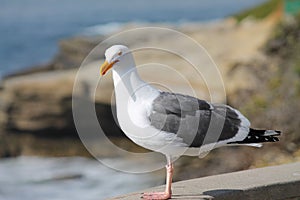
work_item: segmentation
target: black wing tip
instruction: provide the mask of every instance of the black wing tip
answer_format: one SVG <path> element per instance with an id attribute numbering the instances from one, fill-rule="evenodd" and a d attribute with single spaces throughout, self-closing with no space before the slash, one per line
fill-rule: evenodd
<path id="1" fill-rule="evenodd" d="M 274 134 L 273 132 L 272 136 L 280 136 L 281 135 L 281 131 L 277 130 L 273 130 Z"/>
<path id="2" fill-rule="evenodd" d="M 259 129 L 250 128 L 249 134 L 261 135 L 265 135 L 265 136 L 269 135 L 270 137 L 270 135 L 274 136 L 278 136 L 281 135 L 281 131 L 277 130 L 273 130 Z"/>
<path id="3" fill-rule="evenodd" d="M 274 142 L 278 142 L 279 140 L 279 138 L 275 136 L 260 136 L 258 137 L 250 137 L 250 138 L 248 137 L 242 141 L 233 142 L 227 143 L 230 144 L 246 144 L 259 143 Z"/>

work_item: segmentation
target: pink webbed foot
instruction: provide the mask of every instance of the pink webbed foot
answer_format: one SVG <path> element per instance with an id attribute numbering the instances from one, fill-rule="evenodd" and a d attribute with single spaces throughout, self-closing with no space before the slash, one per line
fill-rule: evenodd
<path id="1" fill-rule="evenodd" d="M 152 193 L 144 193 L 141 198 L 149 200 L 163 200 L 170 199 L 171 197 L 171 193 L 161 192 L 154 192 Z"/>
<path id="2" fill-rule="evenodd" d="M 143 193 L 143 196 L 142 194 L 141 198 L 149 200 L 163 200 L 170 199 L 172 195 L 171 185 L 172 183 L 173 169 L 173 165 L 170 160 L 171 159 L 168 159 L 168 163 L 169 163 L 166 167 L 167 171 L 166 188 L 165 192 L 161 192 Z"/>

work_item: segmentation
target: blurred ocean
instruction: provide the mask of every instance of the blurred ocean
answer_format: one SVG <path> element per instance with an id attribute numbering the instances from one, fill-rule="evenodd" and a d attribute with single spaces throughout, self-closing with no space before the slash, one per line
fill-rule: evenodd
<path id="1" fill-rule="evenodd" d="M 0 200 L 87 200 L 100 200 L 126 193 L 148 188 L 161 183 L 159 178 L 152 175 L 137 175 L 117 172 L 102 165 L 97 161 L 90 159 L 77 157 L 69 158 L 49 158 L 27 157 L 21 157 L 17 158 L 5 159 L 0 160 Z"/>
<path id="2" fill-rule="evenodd" d="M 177 0 L 153 0 L 151 1 L 145 0 L 61 0 L 1 0 L 0 13 L 0 77 L 8 73 L 37 64 L 44 63 L 50 60 L 53 55 L 57 52 L 57 43 L 60 39 L 76 35 L 89 34 L 104 34 L 117 29 L 122 23 L 131 22 L 157 22 L 180 23 L 188 21 L 203 21 L 219 19 L 260 3 L 266 0 L 243 0 L 239 1 L 233 0 L 220 0 L 216 1 L 206 0 L 191 0 L 187 1 Z"/>

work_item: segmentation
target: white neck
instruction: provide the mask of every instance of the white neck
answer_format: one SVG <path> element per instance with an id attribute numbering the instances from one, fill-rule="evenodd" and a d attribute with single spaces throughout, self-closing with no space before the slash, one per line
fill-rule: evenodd
<path id="1" fill-rule="evenodd" d="M 124 130 L 131 122 L 138 126 L 147 126 L 148 121 L 146 118 L 151 108 L 152 102 L 159 94 L 158 90 L 149 85 L 141 79 L 134 64 L 130 66 L 114 66 L 113 71 L 113 79 L 115 91 L 117 111 L 117 115 L 119 120 L 120 125 Z M 139 116 L 144 116 L 145 118 L 143 119 Z M 126 122 L 126 124 L 121 124 L 121 122 Z M 140 121 L 143 120 L 143 122 Z"/>
<path id="2" fill-rule="evenodd" d="M 124 102 L 125 99 L 128 100 L 130 99 L 135 102 L 136 101 L 138 97 L 138 93 L 137 91 L 146 84 L 140 77 L 135 67 L 136 66 L 128 68 L 125 71 L 124 68 L 119 67 L 119 70 L 117 70 L 113 69 L 113 79 L 115 91 L 116 99 L 117 102 L 120 101 Z"/>

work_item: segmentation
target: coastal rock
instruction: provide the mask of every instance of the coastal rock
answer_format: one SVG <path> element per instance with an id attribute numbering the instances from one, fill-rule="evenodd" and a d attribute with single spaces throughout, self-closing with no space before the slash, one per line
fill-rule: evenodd
<path id="1" fill-rule="evenodd" d="M 68 96 L 70 99 L 70 90 L 72 87 L 72 83 L 68 77 L 69 73 L 63 73 L 63 77 L 59 72 L 49 72 L 47 75 L 37 74 L 12 78 L 5 81 L 3 85 L 4 88 L 1 92 L 2 102 L 1 111 L 2 115 L 6 114 L 6 118 L 2 120 L 2 124 L 7 130 L 28 132 L 40 130 L 46 131 L 49 129 L 54 128 L 61 129 L 67 126 L 67 120 L 61 120 L 61 117 L 65 111 L 71 109 L 68 103 Z M 65 114 L 64 118 L 69 118 Z"/>
<path id="2" fill-rule="evenodd" d="M 90 79 L 82 82 L 83 92 L 82 94 L 73 94 L 73 87 L 77 70 L 72 70 L 56 71 L 40 73 L 35 73 L 31 75 L 14 77 L 4 81 L 3 88 L 0 92 L 2 99 L 0 107 L 0 127 L 1 127 L 8 131 L 16 132 L 28 132 L 37 134 L 54 136 L 57 135 L 76 135 L 76 130 L 73 122 L 72 109 L 72 95 L 75 98 L 89 99 L 90 98 L 83 95 L 91 96 L 91 94 L 85 94 L 84 87 Z M 112 87 L 106 88 L 101 91 L 111 95 L 101 95 L 101 98 L 96 99 L 95 106 L 96 110 L 101 113 L 103 117 L 112 123 L 104 123 L 104 128 L 107 128 L 109 132 L 116 134 L 121 133 L 114 122 L 109 103 L 111 99 L 106 97 L 111 97 Z M 90 69 L 88 66 L 85 71 L 87 77 L 90 77 Z M 105 85 L 109 85 L 109 83 L 104 83 Z"/>
<path id="3" fill-rule="evenodd" d="M 59 43 L 59 51 L 58 53 L 54 58 L 51 63 L 53 70 L 62 69 L 79 68 L 81 64 L 83 61 L 95 46 L 105 39 L 105 37 L 103 36 L 98 36 L 96 37 L 78 37 L 62 40 Z M 93 60 L 97 60 L 105 58 L 104 57 L 104 53 L 105 49 L 101 49 L 96 55 L 98 56 L 93 59 Z"/>
<path id="4" fill-rule="evenodd" d="M 98 81 L 99 66 L 103 61 L 98 60 L 103 56 L 105 48 L 99 49 L 89 56 L 81 70 L 83 77 L 80 84 L 80 94 L 73 94 L 73 88 L 78 68 L 91 49 L 105 38 L 100 36 L 91 38 L 87 37 L 65 40 L 60 42 L 60 51 L 49 65 L 46 71 L 38 71 L 17 76 L 13 76 L 5 79 L 0 90 L 1 99 L 0 106 L 0 127 L 8 131 L 27 132 L 44 135 L 75 135 L 76 131 L 74 126 L 72 112 L 72 94 L 78 98 L 93 97 L 93 92 L 88 88 L 96 86 L 92 85 Z M 267 38 L 273 25 L 266 22 L 257 22 L 245 25 L 236 25 L 231 19 L 209 24 L 187 24 L 176 28 L 190 36 L 205 47 L 219 67 L 228 93 L 233 94 L 238 90 L 245 88 L 247 89 L 255 87 L 256 79 L 251 74 L 250 67 L 237 67 L 233 70 L 234 63 L 251 63 L 253 57 L 257 57 L 258 50 Z M 191 70 L 186 70 L 187 62 L 173 55 L 149 50 L 145 53 L 137 52 L 135 56 L 138 65 L 156 62 L 160 64 L 153 68 L 144 68 L 140 71 L 142 78 L 153 83 L 159 83 L 162 88 L 185 94 L 195 95 L 200 98 L 210 100 L 210 94 L 204 80 Z M 102 78 L 101 83 L 95 95 L 95 106 L 98 113 L 102 113 L 105 119 L 103 125 L 113 134 L 120 135 L 121 131 L 117 127 L 112 114 L 113 96 L 113 86 L 110 74 Z M 138 44 L 154 45 L 160 43 L 173 44 L 176 38 L 165 35 L 158 37 L 143 35 L 138 35 L 134 37 L 127 37 L 125 42 L 134 46 Z M 218 92 L 224 92 L 224 88 L 212 87 L 214 92 L 218 98 L 213 100 L 220 102 L 226 102 L 224 96 L 218 96 Z M 182 51 L 186 44 L 182 41 L 177 41 L 175 47 Z M 207 70 L 207 59 L 203 59 L 203 64 L 200 60 L 199 66 L 203 66 L 203 70 Z M 191 57 L 199 57 L 196 52 L 186 50 Z M 253 37 L 253 33 L 259 31 L 259 37 Z M 249 81 L 244 81 L 246 76 L 251 77 Z M 213 80 L 215 75 L 206 78 Z M 173 67 L 160 67 L 164 65 Z M 105 46 L 111 46 L 108 42 Z M 244 60 L 247 54 L 247 61 Z M 160 73 L 157 72 L 159 66 Z"/>

